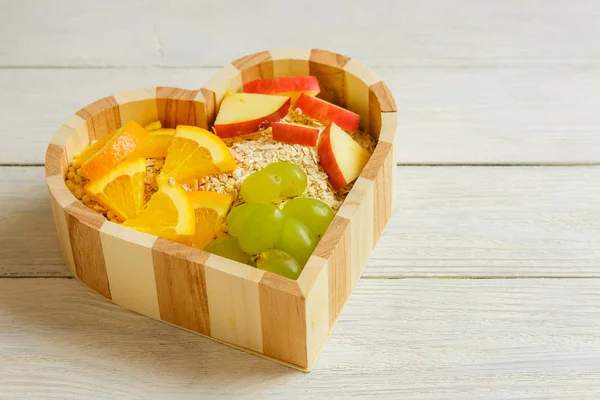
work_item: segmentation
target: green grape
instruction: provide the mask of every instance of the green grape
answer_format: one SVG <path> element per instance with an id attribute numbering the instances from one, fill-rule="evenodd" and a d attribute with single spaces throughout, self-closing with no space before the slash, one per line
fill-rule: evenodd
<path id="1" fill-rule="evenodd" d="M 283 208 L 283 211 L 286 217 L 293 218 L 303 222 L 312 232 L 318 236 L 322 236 L 331 222 L 334 216 L 332 209 L 325 203 L 317 199 L 305 198 L 296 198 L 287 202 Z"/>
<path id="2" fill-rule="evenodd" d="M 305 265 L 317 244 L 317 237 L 305 224 L 293 218 L 286 217 L 285 224 L 278 242 L 276 243 L 275 247 L 288 253 L 294 257 L 302 266 Z"/>
<path id="3" fill-rule="evenodd" d="M 245 223 L 247 218 L 254 209 L 259 206 L 256 204 L 242 204 L 232 209 L 229 213 L 226 220 L 228 228 L 228 233 L 232 236 L 237 238 L 244 229 Z"/>
<path id="4" fill-rule="evenodd" d="M 284 226 L 285 220 L 283 212 L 271 204 L 261 204 L 256 207 L 247 218 L 244 225 L 244 229 L 240 232 L 238 238 L 241 249 L 245 252 L 252 255 L 263 252 L 273 247 L 278 241 Z"/>
<path id="5" fill-rule="evenodd" d="M 248 203 L 269 204 L 279 199 L 281 195 L 281 187 L 282 180 L 280 176 L 263 170 L 255 172 L 248 176 L 241 185 L 240 193 L 243 199 Z"/>
<path id="6" fill-rule="evenodd" d="M 302 270 L 302 267 L 294 257 L 283 251 L 276 249 L 271 249 L 261 253 L 257 259 L 257 268 L 263 270 L 278 274 L 291 279 L 297 279 Z"/>
<path id="7" fill-rule="evenodd" d="M 281 162 L 273 163 L 267 166 L 264 170 L 277 175 L 280 176 L 282 181 L 281 186 L 281 196 L 286 197 L 292 197 L 297 196 L 303 193 L 307 186 L 307 176 L 303 169 L 299 166 L 290 162 Z"/>
<path id="8" fill-rule="evenodd" d="M 240 262 L 245 264 L 249 264 L 250 256 L 243 251 L 241 249 L 236 238 L 230 237 L 225 237 L 223 238 L 219 238 L 209 243 L 204 249 L 206 251 L 220 256 L 226 258 Z"/>

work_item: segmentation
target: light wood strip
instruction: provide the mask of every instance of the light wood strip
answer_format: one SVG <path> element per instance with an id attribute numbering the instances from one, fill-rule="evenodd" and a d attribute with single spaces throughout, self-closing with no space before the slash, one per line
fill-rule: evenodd
<path id="1" fill-rule="evenodd" d="M 238 69 L 231 64 L 227 64 L 221 69 L 214 73 L 206 83 L 202 85 L 202 88 L 215 92 L 215 102 L 217 109 L 227 91 L 236 92 L 241 91 L 242 87 L 242 75 Z"/>
<path id="2" fill-rule="evenodd" d="M 394 155 L 393 148 L 385 146 L 386 142 L 382 142 L 377 146 L 387 150 L 382 151 L 382 159 L 381 165 L 374 180 L 374 190 L 373 233 L 374 237 L 373 242 L 377 243 L 391 217 L 396 197 L 394 189 L 392 186 L 394 183 L 394 172 L 396 168 L 394 164 Z"/>
<path id="3" fill-rule="evenodd" d="M 171 323 L 204 335 L 210 336 L 210 326 L 209 311 L 206 290 L 206 284 L 204 264 L 209 254 L 184 245 L 159 238 L 152 247 L 152 254 L 160 315 L 161 320 Z"/>
<path id="4" fill-rule="evenodd" d="M 74 156 L 80 152 L 89 145 L 90 141 L 87 125 L 83 119 L 75 113 L 61 126 L 53 137 L 50 143 L 65 147 L 66 156 L 67 160 L 72 160 Z"/>
<path id="5" fill-rule="evenodd" d="M 259 284 L 264 272 L 215 255 L 210 255 L 205 263 L 205 273 L 208 308 L 210 317 L 211 337 L 262 353 L 263 348 L 259 294 Z"/>
<path id="6" fill-rule="evenodd" d="M 45 172 L 46 176 L 65 176 L 68 164 L 68 161 L 66 157 L 66 152 L 64 147 L 51 143 L 47 147 L 46 151 L 45 164 Z"/>
<path id="7" fill-rule="evenodd" d="M 379 135 L 378 140 L 382 142 L 391 143 L 393 147 L 393 159 L 398 161 L 398 153 L 399 149 L 402 144 L 401 140 L 397 138 L 403 134 L 399 128 L 398 124 L 399 120 L 398 113 L 392 112 L 381 113 L 381 124 L 382 124 Z"/>
<path id="8" fill-rule="evenodd" d="M 373 244 L 377 242 L 391 216 L 395 198 L 395 194 L 392 185 L 394 181 L 394 172 L 397 168 L 393 162 L 393 146 L 389 143 L 383 141 L 378 143 L 370 159 L 362 172 L 360 177 L 374 182 L 374 186 L 373 235 L 374 235 Z"/>
<path id="9" fill-rule="evenodd" d="M 270 51 L 271 56 L 273 60 L 273 72 L 274 76 L 304 76 L 310 74 L 308 60 L 310 56 L 311 49 L 307 48 L 303 49 L 274 49 Z"/>
<path id="10" fill-rule="evenodd" d="M 156 319 L 160 319 L 157 290 L 153 264 L 152 247 L 158 237 L 131 230 L 111 222 L 106 222 L 100 229 L 100 236 L 107 275 L 111 293 L 111 298 L 113 302 L 125 308 Z"/>
<path id="11" fill-rule="evenodd" d="M 327 307 L 329 296 L 329 291 L 327 261 L 319 257 L 312 256 L 305 266 L 297 282 L 305 298 L 306 330 L 307 337 L 306 341 L 307 361 L 308 369 L 312 368 L 322 348 L 330 333 L 329 308 Z"/>
<path id="12" fill-rule="evenodd" d="M 350 245 L 346 250 L 349 254 L 345 261 L 349 264 L 348 286 L 352 289 L 360 277 L 364 268 L 368 263 L 376 241 L 374 234 L 377 225 L 377 221 L 383 217 L 374 215 L 380 209 L 375 207 L 376 202 L 380 201 L 375 195 L 375 182 L 359 177 L 355 183 L 353 188 L 347 197 L 344 203 L 336 214 L 349 220 L 349 225 Z M 379 196 L 388 194 L 377 191 Z"/>
<path id="13" fill-rule="evenodd" d="M 337 318 L 351 291 L 351 271 L 352 243 L 350 221 L 342 216 L 336 215 L 313 253 L 316 256 L 327 260 L 329 293 L 329 320 L 330 330 L 333 326 Z"/>
<path id="14" fill-rule="evenodd" d="M 399 112 L 397 160 L 402 163 L 468 164 L 537 163 L 599 163 L 600 131 L 600 100 L 596 94 L 600 91 L 600 83 L 595 69 L 570 68 L 538 69 L 387 69 L 374 67 L 374 71 L 382 77 L 395 97 Z M 163 69 L 149 68 L 142 71 L 135 69 L 45 70 L 0 70 L 0 86 L 7 95 L 0 98 L 0 116 L 4 122 L 0 129 L 0 136 L 5 139 L 5 145 L 0 147 L 0 163 L 43 163 L 48 142 L 63 123 L 81 107 L 101 97 L 125 90 L 153 86 L 158 84 L 198 90 L 217 69 Z M 31 114 L 30 109 L 45 111 Z"/>
<path id="15" fill-rule="evenodd" d="M 596 322 L 600 317 L 600 279 L 437 280 L 433 279 L 361 280 L 311 373 L 306 374 L 121 309 L 89 291 L 72 279 L 0 279 L 0 386 L 3 397 L 10 399 L 29 398 L 62 399 L 70 397 L 91 399 L 142 398 L 152 400 L 182 398 L 366 398 L 434 400 L 457 399 L 594 399 L 599 396 L 600 340 Z"/>
<path id="16" fill-rule="evenodd" d="M 348 71 L 348 67 L 354 61 L 351 60 L 344 68 L 345 71 L 343 89 L 344 87 L 344 100 L 346 108 L 360 115 L 360 121 L 359 128 L 366 132 L 370 132 L 369 127 L 370 127 L 369 92 L 368 83 L 364 82 L 361 76 Z"/>
<path id="17" fill-rule="evenodd" d="M 159 119 L 157 106 L 157 102 L 155 99 L 157 90 L 154 86 L 150 88 L 141 89 L 120 93 L 113 96 L 119 105 L 119 110 L 121 125 L 124 125 L 133 120 L 144 126 Z"/>
<path id="18" fill-rule="evenodd" d="M 62 260 L 72 276 L 77 277 L 76 269 L 66 216 L 64 209 L 77 200 L 69 191 L 64 182 L 64 178 L 60 175 L 55 175 L 46 178 L 49 191 L 49 195 L 56 234 L 58 241 L 58 245 Z"/>
<path id="19" fill-rule="evenodd" d="M 598 192 L 600 185 L 600 167 L 396 167 L 395 190 L 397 201 L 391 218 L 363 274 L 370 277 L 445 276 L 571 277 L 576 276 L 600 277 L 600 236 Z M 0 260 L 0 276 L 69 276 L 68 271 L 61 260 L 42 167 L 0 167 L 0 174 L 6 184 L 0 186 L 0 200 L 4 206 L 0 209 Z"/>

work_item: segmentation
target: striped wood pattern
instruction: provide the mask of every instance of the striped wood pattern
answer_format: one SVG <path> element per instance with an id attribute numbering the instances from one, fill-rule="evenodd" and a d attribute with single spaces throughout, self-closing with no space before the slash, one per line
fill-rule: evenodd
<path id="1" fill-rule="evenodd" d="M 195 90 L 161 87 L 141 89 L 103 98 L 81 109 L 60 128 L 48 147 L 46 158 L 46 174 L 61 251 L 66 264 L 77 278 L 90 288 L 123 307 L 303 370 L 310 370 L 360 276 L 390 216 L 392 207 L 393 148 L 397 119 L 394 101 L 384 83 L 370 70 L 348 57 L 317 49 L 283 49 L 252 54 L 234 61 L 215 74 L 202 88 Z M 221 100 L 227 91 L 239 91 L 243 83 L 256 79 L 285 75 L 307 75 L 316 75 L 322 87 L 321 97 L 357 112 L 362 118 L 362 128 L 380 139 L 374 153 L 297 281 L 262 271 L 180 244 L 131 230 L 107 221 L 76 200 L 66 187 L 63 181 L 68 161 L 92 141 L 106 135 L 132 119 L 144 124 L 159 119 L 166 128 L 184 124 L 210 128 Z"/>
<path id="2" fill-rule="evenodd" d="M 247 268 L 240 263 L 211 254 L 205 262 L 205 274 L 211 331 L 211 337 L 245 348 L 262 353 L 263 345 L 259 291 L 259 283 L 263 276 L 264 272 L 254 268 Z"/>
<path id="3" fill-rule="evenodd" d="M 160 314 L 156 281 L 153 267 L 152 248 L 158 237 L 132 230 L 111 222 L 105 222 L 100 229 L 100 236 L 108 280 L 110 284 L 111 297 L 113 302 L 125 308 L 156 319 L 160 319 Z"/>
<path id="4" fill-rule="evenodd" d="M 106 268 L 99 231 L 105 221 L 104 217 L 98 214 L 94 213 L 86 206 L 77 200 L 67 207 L 65 209 L 68 232 L 72 249 L 77 278 L 91 289 L 110 299 L 111 297 Z"/>
<path id="5" fill-rule="evenodd" d="M 231 64 L 241 72 L 242 79 L 242 83 L 246 83 L 254 80 L 272 78 L 274 77 L 274 69 L 271 55 L 269 51 L 264 51 L 243 57 L 232 62 Z"/>
<path id="6" fill-rule="evenodd" d="M 208 257 L 208 253 L 199 251 L 191 247 L 160 238 L 155 243 L 152 249 L 152 262 L 156 279 L 156 286 L 161 320 L 171 323 L 204 335 L 210 336 L 210 324 L 208 312 L 208 306 L 204 268 L 204 263 Z"/>
<path id="7" fill-rule="evenodd" d="M 121 123 L 120 108 L 114 96 L 108 96 L 90 104 L 77 112 L 77 115 L 83 119 L 86 123 L 90 140 L 96 140 L 108 134 L 121 127 Z"/>
<path id="8" fill-rule="evenodd" d="M 264 354 L 300 366 L 305 369 L 309 367 L 306 341 L 307 337 L 307 329 L 305 313 L 305 300 L 297 282 L 266 271 L 259 284 L 259 294 Z"/>

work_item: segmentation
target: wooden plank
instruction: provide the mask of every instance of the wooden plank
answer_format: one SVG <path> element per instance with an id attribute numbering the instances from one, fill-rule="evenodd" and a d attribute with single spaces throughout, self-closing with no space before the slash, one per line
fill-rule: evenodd
<path id="1" fill-rule="evenodd" d="M 415 276 L 459 277 L 466 276 L 488 277 L 598 276 L 600 272 L 600 205 L 598 198 L 600 183 L 600 167 L 433 167 L 427 168 L 397 167 L 396 192 L 397 201 L 393 216 L 374 252 L 365 275 L 382 277 Z"/>
<path id="2" fill-rule="evenodd" d="M 210 336 L 210 327 L 204 263 L 208 257 L 208 252 L 198 256 L 192 253 L 193 248 L 160 238 L 152 246 L 152 255 L 160 316 L 162 320 L 205 335 Z"/>
<path id="3" fill-rule="evenodd" d="M 571 277 L 576 276 L 600 277 L 600 204 L 597 197 L 600 184 L 600 167 L 396 167 L 396 208 L 362 276 L 376 277 L 437 276 L 498 276 L 534 277 L 551 276 Z M 0 186 L 0 198 L 4 207 L 0 210 L 0 276 L 70 276 L 60 257 L 42 167 L 0 167 L 5 185 Z"/>
<path id="4" fill-rule="evenodd" d="M 271 273 L 265 273 L 259 283 L 259 295 L 263 349 L 264 354 L 299 366 L 303 368 L 311 368 L 308 364 L 307 341 L 307 332 L 305 308 L 305 300 L 302 296 L 301 290 L 297 282 L 288 279 Z"/>
<path id="5" fill-rule="evenodd" d="M 436 279 L 361 280 L 342 315 L 312 372 L 305 374 L 119 308 L 84 288 L 72 279 L 0 279 L 0 391 L 6 399 L 27 398 L 61 399 L 72 398 L 112 399 L 116 397 L 156 399 L 179 398 L 231 398 L 237 395 L 252 398 L 322 398 L 499 399 L 562 399 L 599 398 L 600 336 L 596 327 L 600 316 L 599 279 L 440 280 Z"/>
<path id="6" fill-rule="evenodd" d="M 211 337 L 231 343 L 238 346 L 250 349 L 259 353 L 263 353 L 263 344 L 259 292 L 259 284 L 264 272 L 253 268 L 245 268 L 242 264 L 212 254 L 205 262 L 205 274 L 207 298 L 211 332 Z"/>
<path id="7" fill-rule="evenodd" d="M 546 163 L 553 164 L 600 163 L 599 115 L 600 99 L 596 94 L 600 89 L 597 68 L 568 67 L 564 68 L 477 69 L 430 70 L 426 69 L 379 71 L 395 96 L 399 112 L 399 127 L 397 141 L 397 160 L 403 163 L 439 163 L 443 164 L 464 163 L 501 164 L 522 163 L 533 164 Z"/>
<path id="8" fill-rule="evenodd" d="M 158 238 L 154 236 L 128 229 L 118 224 L 107 221 L 100 230 L 100 235 L 111 295 L 111 300 L 116 304 L 133 311 L 160 320 L 160 314 L 156 282 L 153 265 L 152 247 Z"/>
<path id="9" fill-rule="evenodd" d="M 208 0 L 180 0 L 169 2 L 120 1 L 110 0 L 100 3 L 87 0 L 65 5 L 52 5 L 40 0 L 25 0 L 5 5 L 0 15 L 1 37 L 18 39 L 0 41 L 0 65 L 11 66 L 217 66 L 254 52 L 285 47 L 311 48 L 317 42 L 323 48 L 358 58 L 369 65 L 388 66 L 426 66 L 571 65 L 575 62 L 598 65 L 600 51 L 592 39 L 600 34 L 597 4 L 594 0 L 579 0 L 575 6 L 568 0 L 559 0 L 550 2 L 509 0 L 498 2 L 484 2 L 476 0 L 443 1 L 391 0 L 372 2 L 365 0 L 332 1 L 318 3 L 318 16 L 312 7 L 295 7 L 292 11 L 286 2 L 266 0 L 258 7 L 252 2 L 212 2 Z M 225 25 L 227 31 L 219 35 L 213 33 L 223 31 Z M 257 20 L 269 22 L 256 24 Z"/>
<path id="10" fill-rule="evenodd" d="M 600 163 L 600 135 L 596 135 L 600 128 L 599 99 L 600 85 L 596 69 L 568 68 L 539 69 L 374 69 L 385 80 L 396 99 L 399 115 L 396 160 L 402 163 L 493 163 L 557 163 L 562 164 L 585 163 Z M 132 89 L 160 85 L 197 89 L 218 69 L 150 69 L 0 70 L 0 88 L 5 95 L 0 98 L 0 116 L 4 122 L 0 128 L 0 136 L 6 141 L 0 148 L 0 164 L 42 163 L 48 142 L 61 125 L 81 107 L 102 97 Z"/>
<path id="11" fill-rule="evenodd" d="M 160 85 L 178 87 L 189 89 L 198 89 L 218 69 L 149 69 L 109 69 L 77 70 L 63 69 L 41 70 L 0 70 L 0 89 L 4 94 L 0 99 L 0 116 L 4 121 L 0 130 L 0 136 L 6 141 L 5 145 L 0 147 L 0 164 L 22 164 L 43 163 L 46 147 L 55 133 L 66 120 L 81 108 L 105 96 L 113 95 L 130 90 Z"/>

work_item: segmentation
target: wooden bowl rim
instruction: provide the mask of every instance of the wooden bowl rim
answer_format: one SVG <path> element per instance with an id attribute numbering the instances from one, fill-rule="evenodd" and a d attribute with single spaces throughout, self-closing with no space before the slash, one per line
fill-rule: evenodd
<path id="1" fill-rule="evenodd" d="M 380 152 L 383 159 L 393 148 L 397 127 L 397 113 L 395 101 L 387 86 L 376 73 L 352 58 L 323 49 L 285 48 L 258 52 L 241 57 L 222 67 L 200 88 L 195 90 L 164 86 L 158 86 L 131 90 L 102 98 L 87 105 L 69 117 L 54 135 L 47 148 L 45 163 L 45 172 L 50 194 L 66 213 L 81 223 L 119 239 L 146 246 L 150 243 L 169 242 L 169 246 L 162 245 L 159 251 L 196 263 L 229 266 L 222 271 L 239 278 L 255 280 L 279 290 L 306 298 L 313 284 L 327 266 L 327 259 L 332 247 L 341 237 L 340 231 L 356 211 L 367 191 L 373 186 L 375 178 L 382 166 L 373 155 Z M 187 100 L 207 104 L 207 100 L 232 79 L 238 79 L 244 71 L 265 62 L 278 60 L 302 60 L 340 69 L 353 75 L 367 85 L 379 103 L 381 116 L 381 130 L 374 153 L 336 214 L 335 218 L 297 280 L 293 280 L 220 257 L 202 250 L 136 231 L 111 222 L 79 201 L 66 186 L 63 173 L 67 168 L 70 160 L 66 159 L 66 141 L 89 119 L 107 109 L 133 102 L 156 99 Z M 260 281 L 264 274 L 270 275 L 270 279 Z M 126 234 L 115 233 L 126 230 Z"/>

